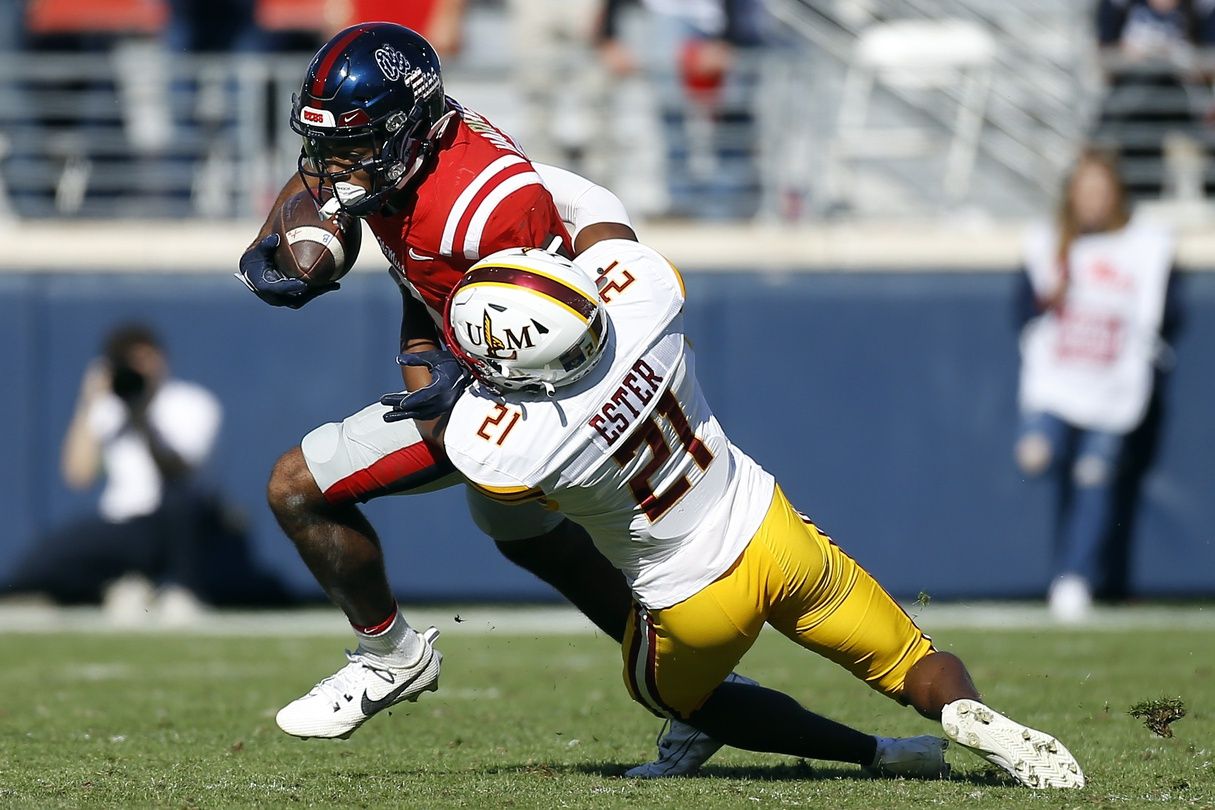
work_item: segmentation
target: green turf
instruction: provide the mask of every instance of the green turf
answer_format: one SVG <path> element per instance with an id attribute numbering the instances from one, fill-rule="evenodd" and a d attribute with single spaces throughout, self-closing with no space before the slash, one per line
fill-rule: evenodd
<path id="1" fill-rule="evenodd" d="M 1215 806 L 1215 630 L 1146 632 L 937 632 L 938 642 L 965 657 L 992 705 L 1061 737 L 1085 767 L 1091 784 L 1085 791 L 1040 793 L 1017 788 L 965 751 L 950 749 L 955 775 L 949 782 L 870 780 L 854 768 L 734 751 L 721 752 L 698 778 L 639 783 L 615 775 L 650 755 L 658 722 L 629 701 L 620 682 L 618 651 L 604 638 L 450 635 L 439 643 L 447 656 L 441 690 L 411 706 L 374 719 L 348 742 L 299 741 L 278 733 L 272 718 L 277 708 L 342 663 L 340 638 L 274 639 L 109 635 L 6 635 L 0 642 L 0 807 L 156 806 L 527 807 L 778 807 L 799 805 L 826 808 Z M 887 735 L 929 733 L 939 730 L 780 638 L 766 634 L 740 669 L 841 721 Z M 1170 740 L 1154 736 L 1127 711 L 1135 702 L 1180 695 L 1189 710 Z"/>

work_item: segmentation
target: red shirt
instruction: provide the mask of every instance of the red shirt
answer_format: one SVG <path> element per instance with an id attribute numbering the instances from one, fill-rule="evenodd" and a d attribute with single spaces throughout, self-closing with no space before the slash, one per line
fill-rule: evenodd
<path id="1" fill-rule="evenodd" d="M 438 0 L 409 0 L 405 3 L 400 0 L 352 0 L 350 16 L 347 25 L 365 21 L 383 21 L 397 23 L 425 35 Z"/>
<path id="2" fill-rule="evenodd" d="M 440 327 L 445 299 L 457 280 L 482 257 L 510 247 L 545 247 L 558 235 L 568 249 L 572 243 L 549 193 L 525 156 L 512 140 L 478 114 L 458 107 L 458 113 L 443 135 L 432 168 L 414 190 L 415 201 L 409 208 L 392 215 L 375 215 L 366 219 L 391 265 L 394 277 L 427 305 Z"/>

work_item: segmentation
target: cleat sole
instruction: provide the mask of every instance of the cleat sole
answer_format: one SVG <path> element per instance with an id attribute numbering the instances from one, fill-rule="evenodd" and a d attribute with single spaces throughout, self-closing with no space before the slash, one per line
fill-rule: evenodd
<path id="1" fill-rule="evenodd" d="M 946 706 L 942 713 L 942 727 L 948 737 L 1006 771 L 1021 784 L 1035 789 L 1056 788 L 1079 788 L 1084 786 L 1085 778 L 1076 760 L 1067 749 L 1052 736 L 1021 725 L 975 701 L 959 700 Z"/>

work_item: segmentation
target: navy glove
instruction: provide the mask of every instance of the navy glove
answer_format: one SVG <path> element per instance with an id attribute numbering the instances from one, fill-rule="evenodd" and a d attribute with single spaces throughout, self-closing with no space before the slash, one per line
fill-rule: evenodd
<path id="1" fill-rule="evenodd" d="M 321 286 L 310 286 L 302 280 L 285 276 L 274 264 L 274 255 L 280 241 L 278 233 L 272 233 L 247 250 L 242 256 L 239 263 L 239 273 L 233 274 L 263 301 L 273 306 L 285 306 L 296 310 L 318 296 L 341 287 L 337 282 Z"/>
<path id="2" fill-rule="evenodd" d="M 425 366 L 431 371 L 432 383 L 417 391 L 388 394 L 380 398 L 380 403 L 393 409 L 382 415 L 386 423 L 407 419 L 427 420 L 436 418 L 450 411 L 462 392 L 471 383 L 471 378 L 463 367 L 447 350 L 434 350 L 413 354 L 408 352 L 397 357 L 398 364 L 405 366 Z"/>

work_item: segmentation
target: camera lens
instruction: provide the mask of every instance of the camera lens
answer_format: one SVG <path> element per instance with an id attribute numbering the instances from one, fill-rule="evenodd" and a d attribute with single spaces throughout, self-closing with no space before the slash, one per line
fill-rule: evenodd
<path id="1" fill-rule="evenodd" d="M 123 365 L 114 368 L 112 376 L 112 391 L 123 400 L 130 400 L 138 398 L 145 391 L 147 383 L 145 377 L 133 368 Z"/>

